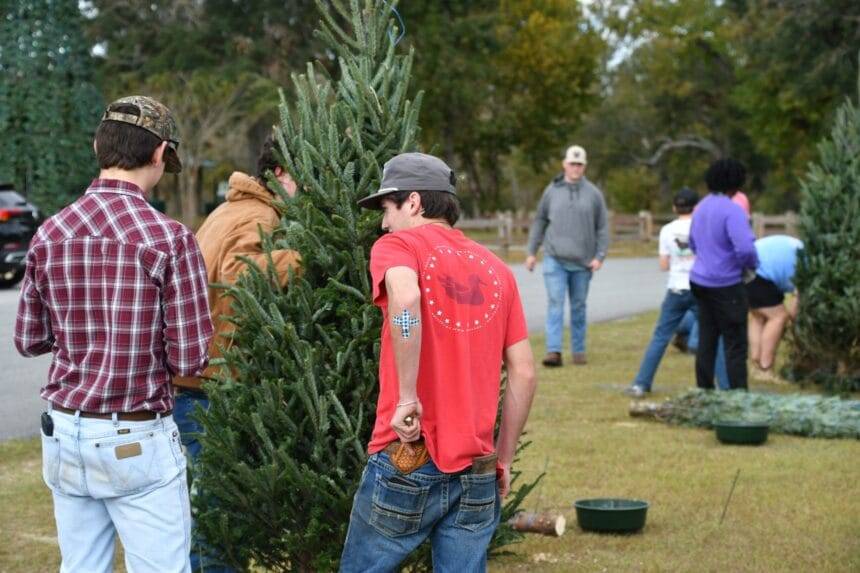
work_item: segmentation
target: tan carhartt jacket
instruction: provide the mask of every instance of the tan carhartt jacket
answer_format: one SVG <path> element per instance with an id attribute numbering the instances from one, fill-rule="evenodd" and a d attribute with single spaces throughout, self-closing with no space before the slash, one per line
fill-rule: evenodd
<path id="1" fill-rule="evenodd" d="M 215 209 L 207 218 L 196 234 L 204 260 L 210 285 L 208 293 L 210 310 L 215 333 L 209 347 L 210 361 L 221 356 L 221 347 L 228 348 L 231 343 L 230 335 L 235 326 L 221 318 L 231 313 L 232 298 L 225 295 L 225 290 L 210 287 L 215 283 L 234 284 L 247 265 L 238 256 L 248 257 L 264 270 L 268 265 L 268 261 L 262 250 L 259 227 L 265 232 L 270 232 L 278 225 L 280 217 L 273 205 L 274 195 L 254 178 L 241 172 L 234 172 L 229 179 L 229 188 L 225 202 Z M 287 284 L 290 268 L 297 272 L 299 264 L 299 254 L 292 250 L 278 250 L 271 253 L 282 287 Z M 203 381 L 198 378 L 175 377 L 173 382 L 176 386 L 198 389 Z M 203 378 L 213 376 L 222 368 L 218 365 L 209 367 L 204 371 Z"/>

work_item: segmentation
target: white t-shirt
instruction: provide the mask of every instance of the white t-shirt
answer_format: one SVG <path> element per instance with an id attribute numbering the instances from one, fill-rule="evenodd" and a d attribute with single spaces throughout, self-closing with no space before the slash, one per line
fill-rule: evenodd
<path id="1" fill-rule="evenodd" d="M 692 218 L 677 219 L 662 227 L 659 239 L 659 255 L 668 256 L 670 268 L 667 289 L 672 290 L 690 290 L 689 275 L 694 263 L 695 256 L 689 246 L 689 237 Z"/>

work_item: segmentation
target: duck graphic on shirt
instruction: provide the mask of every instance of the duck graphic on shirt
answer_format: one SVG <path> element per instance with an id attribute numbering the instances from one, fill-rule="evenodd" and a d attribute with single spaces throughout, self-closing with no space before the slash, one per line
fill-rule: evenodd
<path id="1" fill-rule="evenodd" d="M 457 281 L 448 275 L 443 275 L 440 280 L 446 294 L 450 298 L 461 304 L 474 305 L 472 306 L 481 305 L 484 301 L 484 297 L 480 290 L 480 286 L 485 284 L 477 274 L 469 274 L 467 280 L 469 285 L 465 285 Z"/>
<path id="2" fill-rule="evenodd" d="M 498 275 L 493 265 L 495 261 L 484 254 L 467 249 L 458 249 L 446 244 L 434 247 L 425 260 L 419 277 L 424 309 L 435 321 L 446 329 L 459 333 L 466 333 L 481 329 L 491 324 L 500 310 L 507 310 L 503 287 L 505 277 Z"/>
<path id="3" fill-rule="evenodd" d="M 678 256 L 691 256 L 694 254 L 690 248 L 689 239 L 689 235 L 675 235 L 674 241 L 679 250 Z"/>

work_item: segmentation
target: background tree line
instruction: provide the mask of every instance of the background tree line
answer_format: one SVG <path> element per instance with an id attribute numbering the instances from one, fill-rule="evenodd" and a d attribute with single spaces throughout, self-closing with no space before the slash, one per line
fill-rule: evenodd
<path id="1" fill-rule="evenodd" d="M 860 4 L 851 0 L 600 0 L 585 6 L 574 0 L 402 0 L 398 8 L 407 29 L 402 42 L 416 49 L 412 90 L 425 89 L 420 145 L 452 162 L 460 176 L 464 201 L 469 212 L 516 207 L 530 208 L 547 181 L 556 172 L 563 149 L 575 140 L 589 150 L 589 174 L 606 191 L 611 207 L 619 211 L 667 210 L 672 190 L 684 185 L 699 186 L 703 169 L 716 155 L 733 154 L 750 167 L 749 193 L 756 209 L 774 212 L 799 206 L 799 180 L 840 104 L 852 93 L 857 73 L 856 49 L 860 46 Z M 169 213 L 193 225 L 232 169 L 250 169 L 262 139 L 276 120 L 277 87 L 292 91 L 292 76 L 313 58 L 335 65 L 335 56 L 312 34 L 317 18 L 312 1 L 154 0 L 3 0 L 0 47 L 0 176 L 26 190 L 50 212 L 75 196 L 96 170 L 88 144 L 104 102 L 136 91 L 160 96 L 176 111 L 183 139 L 180 151 L 186 170 L 162 183 L 155 197 L 166 201 Z"/>

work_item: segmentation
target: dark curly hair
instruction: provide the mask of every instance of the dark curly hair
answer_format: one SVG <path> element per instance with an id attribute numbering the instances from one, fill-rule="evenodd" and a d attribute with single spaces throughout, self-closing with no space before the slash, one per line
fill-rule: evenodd
<path id="1" fill-rule="evenodd" d="M 709 191 L 716 193 L 721 193 L 732 196 L 743 187 L 746 179 L 746 170 L 740 162 L 732 158 L 723 158 L 712 163 L 705 174 L 705 182 Z"/>
<path id="2" fill-rule="evenodd" d="M 270 134 L 266 139 L 257 158 L 256 173 L 256 178 L 265 185 L 267 184 L 267 172 L 271 171 L 274 172 L 275 168 L 281 166 L 280 153 L 277 142 L 275 139 L 274 134 Z"/>

